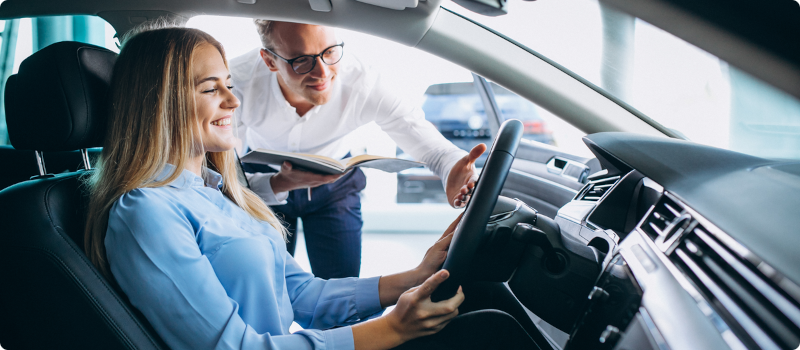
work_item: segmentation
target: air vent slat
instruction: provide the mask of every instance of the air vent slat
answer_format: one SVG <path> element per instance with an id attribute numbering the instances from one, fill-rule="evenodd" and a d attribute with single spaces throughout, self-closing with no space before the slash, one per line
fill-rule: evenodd
<path id="1" fill-rule="evenodd" d="M 752 341 L 761 348 L 794 348 L 800 341 L 800 307 L 780 292 L 777 286 L 757 269 L 735 255 L 721 243 L 705 231 L 704 227 L 698 226 L 684 236 L 670 258 L 698 288 L 704 296 L 733 329 L 737 336 L 746 342 Z"/>
<path id="2" fill-rule="evenodd" d="M 644 231 L 654 240 L 660 236 L 666 234 L 665 230 L 680 217 L 681 212 L 674 208 L 681 208 L 666 196 L 662 196 L 656 204 L 651 208 L 651 212 L 645 216 L 643 224 L 639 227 Z"/>
<path id="3" fill-rule="evenodd" d="M 575 200 L 591 201 L 595 202 L 600 200 L 616 183 L 620 178 L 618 175 L 613 177 L 600 179 L 589 182 L 579 193 L 576 197 Z"/>
<path id="4" fill-rule="evenodd" d="M 675 209 L 667 203 L 664 203 L 664 206 L 676 217 L 681 215 L 681 213 L 677 210 Z"/>
<path id="5" fill-rule="evenodd" d="M 662 229 L 661 229 L 654 224 L 655 223 L 651 223 L 653 222 L 649 223 L 650 227 L 656 232 L 658 236 L 662 235 Z"/>

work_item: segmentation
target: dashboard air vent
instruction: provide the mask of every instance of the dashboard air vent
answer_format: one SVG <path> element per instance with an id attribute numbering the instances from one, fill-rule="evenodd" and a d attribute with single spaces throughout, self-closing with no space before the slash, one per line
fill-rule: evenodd
<path id="1" fill-rule="evenodd" d="M 682 208 L 667 196 L 662 196 L 659 200 L 653 207 L 651 211 L 644 219 L 640 226 L 641 229 L 651 237 L 654 241 L 660 236 L 664 235 L 667 228 L 677 220 L 681 216 Z"/>
<path id="2" fill-rule="evenodd" d="M 595 202 L 600 200 L 603 196 L 606 193 L 613 187 L 620 178 L 618 175 L 613 177 L 600 179 L 591 181 L 580 191 L 576 197 L 576 200 L 590 201 Z"/>
<path id="3" fill-rule="evenodd" d="M 776 283 L 775 276 L 768 276 L 763 271 L 775 271 L 770 268 L 765 268 L 763 261 L 755 267 L 749 259 L 744 259 L 728 247 L 708 230 L 701 226 L 697 226 L 683 237 L 669 258 L 692 283 L 724 321 L 729 330 L 720 329 L 721 333 L 733 332 L 746 348 L 773 349 L 795 349 L 800 341 L 800 303 L 789 290 L 782 288 L 780 283 Z"/>

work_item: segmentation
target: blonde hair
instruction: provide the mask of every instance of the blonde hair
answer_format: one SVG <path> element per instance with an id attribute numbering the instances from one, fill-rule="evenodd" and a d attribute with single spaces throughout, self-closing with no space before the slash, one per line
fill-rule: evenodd
<path id="1" fill-rule="evenodd" d="M 221 54 L 226 65 L 224 50 L 219 42 L 205 32 L 186 28 L 168 28 L 141 32 L 126 42 L 115 64 L 109 96 L 111 100 L 109 122 L 102 152 L 95 171 L 86 181 L 90 194 L 84 248 L 92 263 L 108 277 L 109 273 L 104 242 L 108 225 L 109 211 L 117 200 L 126 193 L 137 188 L 163 186 L 177 179 L 186 165 L 186 160 L 197 153 L 195 146 L 197 131 L 195 108 L 192 58 L 198 47 L 205 44 L 213 45 Z M 286 231 L 269 207 L 254 193 L 240 184 L 237 177 L 238 165 L 234 150 L 222 152 L 206 152 L 206 165 L 221 174 L 224 182 L 222 193 L 254 218 L 268 223 L 286 237 Z M 167 168 L 167 163 L 175 165 L 175 171 L 162 181 L 153 181 Z"/>

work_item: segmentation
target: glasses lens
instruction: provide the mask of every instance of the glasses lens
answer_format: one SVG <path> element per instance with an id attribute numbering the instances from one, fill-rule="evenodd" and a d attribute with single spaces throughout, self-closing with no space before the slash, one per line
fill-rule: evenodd
<path id="1" fill-rule="evenodd" d="M 329 65 L 337 64 L 343 55 L 343 46 L 334 46 L 329 48 L 322 54 L 322 58 L 323 62 Z"/>
<path id="2" fill-rule="evenodd" d="M 314 59 L 310 56 L 302 56 L 292 61 L 292 67 L 295 72 L 299 74 L 304 74 L 312 70 L 314 65 Z"/>

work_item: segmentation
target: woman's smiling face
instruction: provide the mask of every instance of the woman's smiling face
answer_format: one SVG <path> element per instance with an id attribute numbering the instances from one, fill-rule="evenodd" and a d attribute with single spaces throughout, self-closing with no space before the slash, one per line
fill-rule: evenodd
<path id="1" fill-rule="evenodd" d="M 198 142 L 202 142 L 202 149 L 206 152 L 220 152 L 232 149 L 236 144 L 237 140 L 232 132 L 233 116 L 234 111 L 239 105 L 239 101 L 232 92 L 231 77 L 220 52 L 211 44 L 204 44 L 195 50 L 192 60 L 194 82 L 195 110 L 198 123 L 199 138 Z"/>

